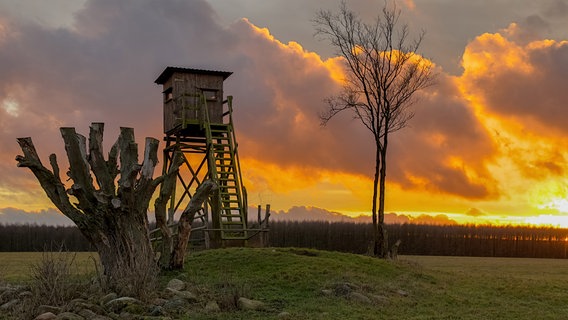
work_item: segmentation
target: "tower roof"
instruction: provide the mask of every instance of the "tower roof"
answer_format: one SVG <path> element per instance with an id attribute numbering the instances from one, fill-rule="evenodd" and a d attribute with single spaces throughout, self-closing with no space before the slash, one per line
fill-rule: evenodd
<path id="1" fill-rule="evenodd" d="M 168 66 L 160 75 L 155 81 L 156 84 L 165 84 L 166 80 L 170 78 L 173 73 L 183 73 L 194 74 L 211 75 L 215 75 L 222 76 L 224 80 L 228 78 L 233 72 L 220 71 L 210 70 L 196 69 L 188 68 L 174 67 Z"/>

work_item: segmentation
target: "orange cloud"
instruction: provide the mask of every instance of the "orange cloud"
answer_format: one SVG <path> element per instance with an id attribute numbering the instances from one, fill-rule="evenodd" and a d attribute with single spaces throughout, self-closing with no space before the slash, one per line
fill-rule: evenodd
<path id="1" fill-rule="evenodd" d="M 489 131 L 499 151 L 495 161 L 487 167 L 503 189 L 503 201 L 517 201 L 531 210 L 554 210 L 562 213 L 563 199 L 544 186 L 552 179 L 563 176 L 567 172 L 568 146 L 567 131 L 564 119 L 568 118 L 568 111 L 565 107 L 565 101 L 568 101 L 568 94 L 563 83 L 568 75 L 568 69 L 564 67 L 568 62 L 568 42 L 547 40 L 520 42 L 517 35 L 522 31 L 518 25 L 513 24 L 501 34 L 485 34 L 477 38 L 467 46 L 463 59 L 464 73 L 458 80 L 462 92 L 475 105 L 477 117 Z M 534 188 L 545 191 L 534 192 Z"/>

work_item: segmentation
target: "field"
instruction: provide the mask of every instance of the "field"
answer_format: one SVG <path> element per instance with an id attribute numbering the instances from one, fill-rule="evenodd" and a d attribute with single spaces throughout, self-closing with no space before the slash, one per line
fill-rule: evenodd
<path id="1" fill-rule="evenodd" d="M 289 319 L 566 319 L 568 315 L 568 260 L 410 256 L 403 256 L 397 262 L 382 261 L 360 255 L 292 248 L 244 249 L 235 248 L 199 252 L 189 256 L 184 277 L 202 296 L 219 297 L 220 291 L 236 294 L 263 301 L 269 306 L 266 310 L 253 312 L 231 311 L 222 312 L 212 315 L 195 311 L 190 319 L 276 319 L 278 314 L 283 311 L 290 313 Z M 24 281 L 30 265 L 41 258 L 41 253 L 0 253 L 0 278 L 6 281 Z M 79 273 L 92 272 L 93 261 L 88 254 L 83 253 L 76 256 Z M 372 298 L 370 302 L 356 300 L 344 290 L 345 285 L 353 291 Z M 165 278 L 181 275 L 170 273 Z"/>
<path id="2" fill-rule="evenodd" d="M 33 265 L 38 263 L 42 258 L 43 253 L 39 252 L 0 252 L 0 281 L 5 281 L 11 283 L 22 282 L 26 282 L 30 280 Z M 94 258 L 98 259 L 98 254 L 88 252 L 66 253 L 50 252 L 45 254 L 49 255 L 49 258 L 56 260 L 61 259 L 71 262 L 75 266 L 75 270 L 78 275 L 85 274 L 94 274 L 95 268 Z"/>

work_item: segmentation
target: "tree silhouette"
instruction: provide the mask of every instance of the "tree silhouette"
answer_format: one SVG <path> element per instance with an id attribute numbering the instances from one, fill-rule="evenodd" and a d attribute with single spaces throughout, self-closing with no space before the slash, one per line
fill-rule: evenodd
<path id="1" fill-rule="evenodd" d="M 395 6 L 389 7 L 386 3 L 381 12 L 373 23 L 367 24 L 343 2 L 338 13 L 320 11 L 314 20 L 316 27 L 316 34 L 328 40 L 345 62 L 346 74 L 343 90 L 339 95 L 324 99 L 329 107 L 319 116 L 324 126 L 338 113 L 348 110 L 372 133 L 376 149 L 375 158 L 375 168 L 373 184 L 372 215 L 374 230 L 374 255 L 383 258 L 388 256 L 388 238 L 384 223 L 386 173 L 387 169 L 387 149 L 390 134 L 405 127 L 414 114 L 410 108 L 416 101 L 414 94 L 418 91 L 432 85 L 434 80 L 433 65 L 416 53 L 424 36 L 423 31 L 416 40 L 409 40 L 409 32 L 407 24 L 399 25 L 400 11 Z"/>

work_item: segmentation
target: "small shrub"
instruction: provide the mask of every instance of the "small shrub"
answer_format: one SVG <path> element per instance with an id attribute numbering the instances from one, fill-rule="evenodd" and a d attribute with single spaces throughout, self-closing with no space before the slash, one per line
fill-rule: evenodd
<path id="1" fill-rule="evenodd" d="M 33 318 L 40 305 L 48 305 L 57 307 L 61 307 L 74 298 L 79 297 L 85 286 L 74 273 L 77 267 L 75 263 L 76 254 L 65 252 L 61 249 L 55 252 L 49 251 L 44 251 L 40 261 L 32 265 L 30 270 L 31 276 L 31 280 L 29 286 L 30 292 L 13 312 L 17 315 L 27 318 Z"/>
<path id="2" fill-rule="evenodd" d="M 59 306 L 72 299 L 77 295 L 78 290 L 81 286 L 78 279 L 72 275 L 75 267 L 75 262 L 76 254 L 67 253 L 60 251 L 58 252 L 43 252 L 41 260 L 32 266 L 31 271 L 32 278 L 31 287 L 33 296 L 41 299 L 41 303 L 50 305 Z"/>

